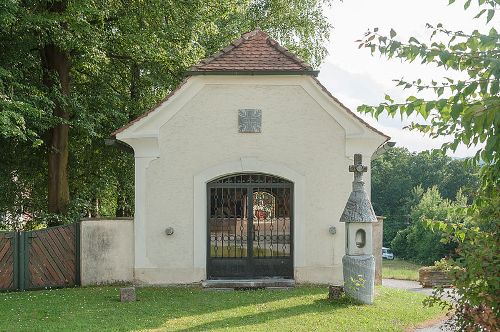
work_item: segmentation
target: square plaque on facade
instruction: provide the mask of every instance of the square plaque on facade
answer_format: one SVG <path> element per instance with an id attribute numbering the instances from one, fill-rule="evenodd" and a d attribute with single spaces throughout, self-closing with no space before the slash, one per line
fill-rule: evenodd
<path id="1" fill-rule="evenodd" d="M 262 111 L 259 109 L 240 109 L 238 114 L 238 118 L 239 132 L 242 133 L 260 133 L 261 131 L 262 115 Z"/>

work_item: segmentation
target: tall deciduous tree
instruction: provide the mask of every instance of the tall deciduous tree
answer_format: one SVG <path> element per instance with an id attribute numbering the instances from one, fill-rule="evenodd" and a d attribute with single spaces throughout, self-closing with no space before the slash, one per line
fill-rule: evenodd
<path id="1" fill-rule="evenodd" d="M 70 51 L 57 44 L 54 37 L 51 37 L 40 45 L 40 53 L 43 75 L 42 81 L 47 91 L 54 91 L 61 96 L 54 100 L 53 115 L 61 121 L 51 128 L 47 134 L 46 143 L 48 150 L 48 211 L 54 213 L 66 213 L 69 201 L 68 158 L 69 122 L 70 116 L 69 107 L 65 101 L 69 97 L 70 89 Z M 58 16 L 64 15 L 67 7 L 67 0 L 48 2 L 46 5 L 46 11 L 49 16 L 57 15 Z M 62 25 L 59 29 L 66 29 Z"/>

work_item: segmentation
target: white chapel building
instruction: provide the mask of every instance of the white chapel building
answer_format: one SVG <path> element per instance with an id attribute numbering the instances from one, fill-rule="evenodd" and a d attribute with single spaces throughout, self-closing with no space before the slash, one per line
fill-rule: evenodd
<path id="1" fill-rule="evenodd" d="M 114 137 L 134 148 L 135 162 L 134 278 L 137 282 L 152 284 L 174 284 L 200 282 L 204 280 L 282 278 L 301 282 L 342 284 L 342 258 L 345 253 L 345 225 L 339 221 L 352 188 L 352 173 L 347 172 L 355 154 L 361 154 L 368 165 L 372 155 L 390 138 L 363 121 L 328 92 L 316 78 L 318 72 L 281 46 L 262 31 L 257 30 L 244 35 L 217 54 L 192 67 L 183 83 L 154 109 L 115 132 Z M 366 187 L 370 188 L 370 167 L 365 176 Z"/>

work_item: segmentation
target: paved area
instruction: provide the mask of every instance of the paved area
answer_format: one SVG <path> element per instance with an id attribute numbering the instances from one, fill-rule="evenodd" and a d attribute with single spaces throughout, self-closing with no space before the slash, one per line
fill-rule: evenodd
<path id="1" fill-rule="evenodd" d="M 382 285 L 388 287 L 400 289 L 404 289 L 409 291 L 421 293 L 427 295 L 432 295 L 433 289 L 431 288 L 424 288 L 416 281 L 405 280 L 387 279 L 382 279 Z M 444 324 L 445 320 L 441 320 L 430 326 L 421 328 L 414 329 L 414 332 L 438 332 L 451 331 L 448 329 L 446 329 Z"/>
<path id="2" fill-rule="evenodd" d="M 447 329 L 444 324 L 444 321 L 441 322 L 428 327 L 420 328 L 415 329 L 414 332 L 443 332 L 452 331 L 448 329 Z"/>
<path id="3" fill-rule="evenodd" d="M 382 281 L 382 285 L 388 287 L 394 288 L 403 289 L 424 294 L 429 296 L 432 295 L 433 288 L 423 288 L 420 284 L 419 282 L 415 281 L 405 280 L 387 279 L 383 279 Z"/>

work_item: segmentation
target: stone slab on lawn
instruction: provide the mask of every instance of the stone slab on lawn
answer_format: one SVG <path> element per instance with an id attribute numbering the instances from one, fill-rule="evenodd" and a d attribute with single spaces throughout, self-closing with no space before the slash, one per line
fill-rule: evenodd
<path id="1" fill-rule="evenodd" d="M 123 302 L 132 302 L 136 301 L 136 291 L 135 287 L 126 287 L 120 289 L 120 301 Z"/>

